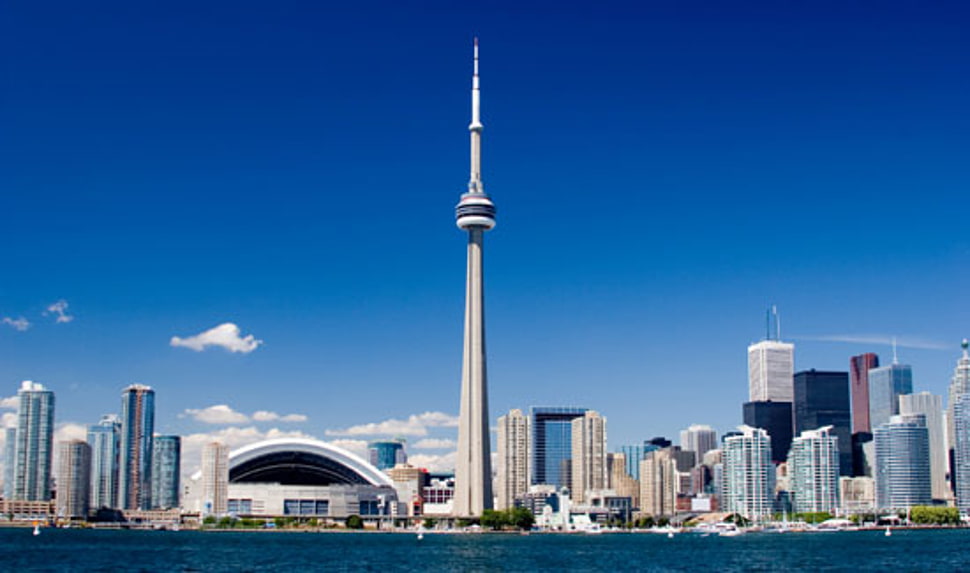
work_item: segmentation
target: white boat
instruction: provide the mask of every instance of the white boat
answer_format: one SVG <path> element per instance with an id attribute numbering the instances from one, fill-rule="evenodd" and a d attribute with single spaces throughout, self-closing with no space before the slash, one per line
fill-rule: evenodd
<path id="1" fill-rule="evenodd" d="M 722 537 L 732 537 L 741 535 L 746 532 L 742 529 L 737 527 L 737 525 L 733 523 L 728 523 L 726 524 L 718 524 L 718 535 Z"/>
<path id="2" fill-rule="evenodd" d="M 40 535 L 40 529 L 39 525 L 35 525 L 33 529 L 33 535 L 36 536 Z"/>
<path id="3" fill-rule="evenodd" d="M 887 538 L 888 537 L 892 535 L 891 529 L 890 527 L 886 527 L 884 534 Z"/>

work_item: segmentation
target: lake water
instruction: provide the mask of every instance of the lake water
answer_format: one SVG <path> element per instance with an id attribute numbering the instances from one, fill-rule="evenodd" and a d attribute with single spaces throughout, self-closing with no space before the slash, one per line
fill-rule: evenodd
<path id="1" fill-rule="evenodd" d="M 348 533 L 251 533 L 147 532 L 44 529 L 40 536 L 31 536 L 31 529 L 0 529 L 0 569 L 7 571 L 225 571 L 240 572 L 330 570 L 381 571 L 520 571 L 551 570 L 568 571 L 667 570 L 766 571 L 793 570 L 970 571 L 970 530 L 896 531 L 888 538 L 880 531 L 785 534 L 754 533 L 731 538 L 682 534 L 672 538 L 653 534 L 557 535 L 463 535 L 425 534 L 423 541 L 410 534 Z"/>

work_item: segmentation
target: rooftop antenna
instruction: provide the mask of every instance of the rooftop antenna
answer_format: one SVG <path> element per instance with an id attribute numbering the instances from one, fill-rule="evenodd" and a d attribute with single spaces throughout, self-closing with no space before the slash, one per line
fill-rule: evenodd
<path id="1" fill-rule="evenodd" d="M 780 317 L 776 306 L 772 304 L 772 311 L 774 315 L 775 319 L 776 333 L 776 340 L 779 341 L 781 340 L 780 333 L 781 332 L 780 327 Z"/>
<path id="2" fill-rule="evenodd" d="M 898 364 L 897 347 L 897 341 L 895 335 L 892 339 L 893 357 L 893 365 Z"/>
<path id="3" fill-rule="evenodd" d="M 765 340 L 771 340 L 771 310 L 769 307 L 766 311 L 766 324 L 765 322 L 766 333 Z"/>

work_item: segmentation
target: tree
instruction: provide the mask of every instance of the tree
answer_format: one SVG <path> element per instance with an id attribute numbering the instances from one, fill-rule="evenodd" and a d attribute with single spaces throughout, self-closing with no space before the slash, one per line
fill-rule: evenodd
<path id="1" fill-rule="evenodd" d="M 490 509 L 485 509 L 480 519 L 480 525 L 484 528 L 489 528 L 493 530 L 501 530 L 507 523 L 507 514 L 503 511 L 498 511 Z"/>
<path id="2" fill-rule="evenodd" d="M 947 507 L 925 506 L 913 506 L 910 511 L 910 520 L 914 523 L 932 525 L 955 525 L 960 523 L 959 511 L 957 508 Z"/>
<path id="3" fill-rule="evenodd" d="M 535 518 L 531 511 L 523 507 L 515 507 L 507 510 L 508 515 L 506 520 L 509 525 L 520 530 L 527 530 L 531 529 L 535 522 Z"/>
<path id="4" fill-rule="evenodd" d="M 431 529 L 435 528 L 437 524 L 437 520 L 433 518 L 426 518 L 423 523 L 423 527 L 428 528 L 426 529 Z"/>
<path id="5" fill-rule="evenodd" d="M 354 514 L 347 517 L 345 521 L 345 525 L 347 529 L 360 530 L 364 528 L 364 522 L 362 518 L 358 515 Z"/>

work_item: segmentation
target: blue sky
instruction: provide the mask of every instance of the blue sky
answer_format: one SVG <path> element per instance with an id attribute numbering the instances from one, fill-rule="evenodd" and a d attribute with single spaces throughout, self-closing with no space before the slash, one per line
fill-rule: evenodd
<path id="1" fill-rule="evenodd" d="M 0 18 L 0 258 L 0 317 L 0 379 L 13 395 L 21 379 L 38 380 L 57 392 L 57 418 L 66 435 L 118 408 L 120 389 L 137 381 L 157 389 L 157 430 L 204 438 L 231 435 L 235 443 L 277 431 L 362 441 L 381 431 L 409 432 L 411 442 L 454 438 L 449 416 L 457 413 L 465 250 L 452 210 L 467 181 L 471 38 L 482 38 L 484 184 L 499 208 L 498 227 L 486 237 L 486 295 L 492 416 L 533 405 L 581 405 L 607 415 L 611 446 L 674 433 L 691 423 L 710 423 L 723 432 L 740 422 L 740 405 L 747 395 L 745 347 L 763 336 L 765 308 L 778 304 L 785 338 L 796 342 L 796 368 L 846 369 L 851 354 L 874 350 L 888 361 L 889 345 L 821 339 L 900 339 L 900 360 L 913 365 L 916 389 L 944 393 L 970 319 L 966 217 L 970 187 L 970 88 L 968 12 L 963 3 L 793 3 L 654 2 L 575 6 L 558 3 L 366 3 L 337 7 L 312 3 L 7 3 Z M 227 323 L 254 337 L 247 352 L 171 346 L 172 336 L 188 338 Z M 449 443 L 412 451 L 440 464 Z M 63 299 L 68 322 L 46 309 Z"/>

